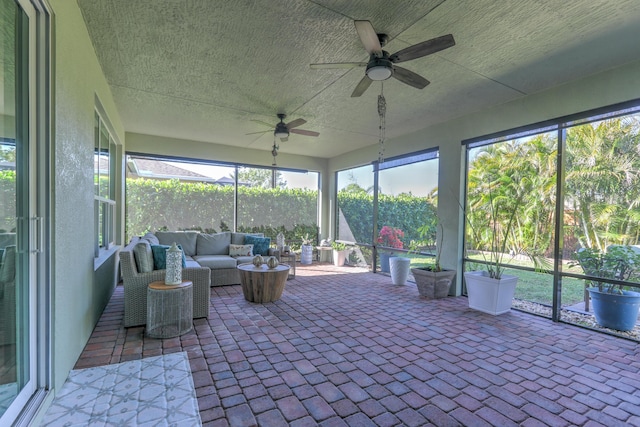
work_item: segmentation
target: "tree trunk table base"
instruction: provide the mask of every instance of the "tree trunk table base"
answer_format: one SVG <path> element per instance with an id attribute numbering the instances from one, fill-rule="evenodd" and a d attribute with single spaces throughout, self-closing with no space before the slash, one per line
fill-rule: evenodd
<path id="1" fill-rule="evenodd" d="M 266 264 L 262 264 L 260 267 L 256 267 L 252 264 L 242 264 L 237 267 L 240 273 L 241 284 L 244 296 L 247 301 L 258 303 L 264 303 L 276 301 L 280 298 L 284 289 L 289 272 L 289 266 L 281 264 L 273 269 L 269 269 Z"/>

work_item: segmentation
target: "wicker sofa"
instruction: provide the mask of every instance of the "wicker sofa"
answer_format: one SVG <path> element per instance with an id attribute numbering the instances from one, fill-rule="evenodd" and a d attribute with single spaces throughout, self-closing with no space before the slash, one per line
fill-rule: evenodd
<path id="1" fill-rule="evenodd" d="M 262 234 L 235 233 L 227 232 L 210 234 L 188 231 L 160 231 L 140 237 L 134 237 L 131 241 L 120 253 L 120 259 L 125 295 L 125 327 L 140 325 L 146 323 L 146 286 L 153 281 L 164 280 L 166 270 L 154 270 L 140 261 L 145 258 L 141 254 L 150 251 L 144 246 L 155 245 L 170 245 L 174 242 L 182 247 L 186 260 L 186 266 L 182 271 L 183 279 L 192 281 L 194 285 L 194 318 L 208 316 L 210 292 L 210 286 L 220 286 L 240 283 L 240 275 L 236 265 L 253 261 L 253 256 L 230 256 L 230 245 L 244 245 L 246 236 L 262 237 Z M 279 251 L 269 247 L 267 255 L 279 257 Z"/>
<path id="2" fill-rule="evenodd" d="M 140 272 L 134 256 L 134 247 L 143 240 L 139 237 L 134 237 L 128 245 L 120 251 L 119 255 L 124 291 L 124 303 L 125 307 L 124 322 L 125 327 L 145 325 L 147 313 L 147 289 L 150 282 L 157 281 L 163 281 L 165 277 L 165 270 L 154 270 L 146 272 Z M 193 281 L 193 318 L 208 317 L 210 304 L 210 269 L 199 266 L 188 266 L 182 270 L 182 279 Z"/>

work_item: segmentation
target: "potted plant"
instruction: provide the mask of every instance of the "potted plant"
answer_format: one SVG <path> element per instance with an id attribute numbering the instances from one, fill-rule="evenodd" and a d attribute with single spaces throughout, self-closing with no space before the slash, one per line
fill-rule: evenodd
<path id="1" fill-rule="evenodd" d="M 333 250 L 333 262 L 335 266 L 343 266 L 351 250 L 346 244 L 335 241 L 331 241 L 331 246 Z"/>
<path id="2" fill-rule="evenodd" d="M 302 238 L 301 255 L 301 259 L 300 263 L 308 265 L 312 264 L 313 252 L 312 239 L 310 239 L 308 233 Z"/>
<path id="3" fill-rule="evenodd" d="M 473 309 L 494 315 L 499 315 L 510 311 L 517 283 L 519 277 L 504 274 L 505 266 L 505 257 L 512 257 L 510 253 L 521 253 L 528 256 L 533 262 L 536 269 L 547 264 L 543 259 L 532 254 L 521 248 L 508 250 L 509 243 L 514 239 L 513 228 L 516 221 L 516 215 L 525 195 L 528 191 L 523 183 L 514 182 L 511 177 L 502 176 L 482 188 L 486 197 L 478 208 L 489 227 L 483 227 L 481 234 L 473 225 L 470 211 L 465 211 L 465 219 L 476 242 L 482 245 L 480 252 L 484 261 L 485 270 L 473 271 L 466 271 L 464 275 L 467 292 L 469 307 Z M 508 191 L 502 193 L 500 197 L 494 197 L 492 186 L 505 185 Z"/>
<path id="4" fill-rule="evenodd" d="M 440 228 L 440 234 L 437 242 L 435 246 L 435 260 L 433 265 L 422 267 L 411 268 L 418 290 L 420 296 L 429 299 L 435 299 L 447 297 L 456 274 L 455 270 L 443 270 L 440 264 L 440 259 L 444 230 L 442 224 L 438 221 L 436 226 Z M 432 224 L 426 224 L 418 230 L 422 238 L 426 237 L 432 232 L 433 228 Z M 412 246 L 417 249 L 417 245 L 412 242 Z"/>
<path id="5" fill-rule="evenodd" d="M 632 330 L 637 322 L 640 309 L 640 293 L 626 289 L 621 282 L 631 280 L 639 280 L 640 264 L 640 254 L 629 246 L 611 245 L 604 252 L 594 248 L 585 248 L 576 252 L 576 259 L 586 275 L 604 279 L 612 279 L 620 282 L 613 283 L 603 280 L 587 280 L 585 285 L 594 285 L 586 289 L 592 301 L 594 315 L 598 324 L 604 327 L 621 331 L 627 331 Z"/>
<path id="6" fill-rule="evenodd" d="M 380 231 L 376 244 L 386 247 L 401 249 L 403 248 L 403 243 L 401 239 L 404 235 L 404 233 L 401 229 L 388 226 L 383 226 Z M 380 266 L 381 272 L 390 272 L 389 258 L 393 256 L 393 253 L 385 252 L 380 252 Z"/>

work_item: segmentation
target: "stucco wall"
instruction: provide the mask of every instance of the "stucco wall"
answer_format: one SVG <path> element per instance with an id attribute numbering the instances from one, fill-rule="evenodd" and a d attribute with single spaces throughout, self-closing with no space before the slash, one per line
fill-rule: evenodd
<path id="1" fill-rule="evenodd" d="M 460 268 L 462 253 L 460 229 L 462 220 L 461 210 L 459 204 L 463 197 L 462 185 L 464 174 L 464 150 L 460 142 L 464 140 L 593 109 L 640 98 L 640 61 L 639 61 L 558 87 L 448 122 L 436 125 L 403 137 L 391 140 L 384 144 L 387 157 L 438 146 L 440 151 L 438 186 L 439 186 L 438 215 L 442 218 L 445 232 L 441 262 L 444 268 Z M 378 157 L 378 147 L 374 146 L 330 159 L 328 167 L 331 189 L 335 186 L 334 172 L 370 162 Z M 457 274 L 458 293 L 461 289 L 461 275 Z"/>
<path id="2" fill-rule="evenodd" d="M 93 189 L 94 159 L 94 119 L 95 97 L 99 98 L 106 111 L 120 141 L 124 141 L 124 132 L 108 86 L 100 67 L 79 9 L 75 1 L 63 0 L 50 0 L 54 15 L 54 112 L 54 138 L 52 150 L 54 172 L 52 177 L 53 241 L 53 280 L 52 287 L 53 309 L 53 338 L 52 347 L 54 387 L 58 388 L 62 385 L 82 350 L 103 308 L 104 300 L 113 277 L 94 278 L 94 251 L 93 247 L 94 225 Z M 105 271 L 114 270 L 105 265 Z"/>

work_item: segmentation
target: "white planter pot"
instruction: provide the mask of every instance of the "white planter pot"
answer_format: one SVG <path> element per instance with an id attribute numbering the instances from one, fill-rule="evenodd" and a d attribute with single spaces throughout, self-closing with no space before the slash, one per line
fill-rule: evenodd
<path id="1" fill-rule="evenodd" d="M 310 245 L 302 245 L 301 248 L 301 259 L 300 263 L 303 264 L 308 265 L 312 264 L 313 251 L 313 247 Z"/>
<path id="2" fill-rule="evenodd" d="M 503 275 L 501 279 L 493 279 L 484 271 L 473 271 L 464 273 L 468 296 L 469 308 L 493 315 L 499 315 L 510 311 L 517 283 L 518 277 L 507 275 Z"/>
<path id="3" fill-rule="evenodd" d="M 333 250 L 333 262 L 335 266 L 343 266 L 350 251 L 350 250 L 346 249 L 348 250 L 340 250 L 342 251 Z"/>
<path id="4" fill-rule="evenodd" d="M 393 285 L 405 285 L 407 280 L 410 267 L 410 259 L 402 257 L 389 257 L 390 273 Z"/>

